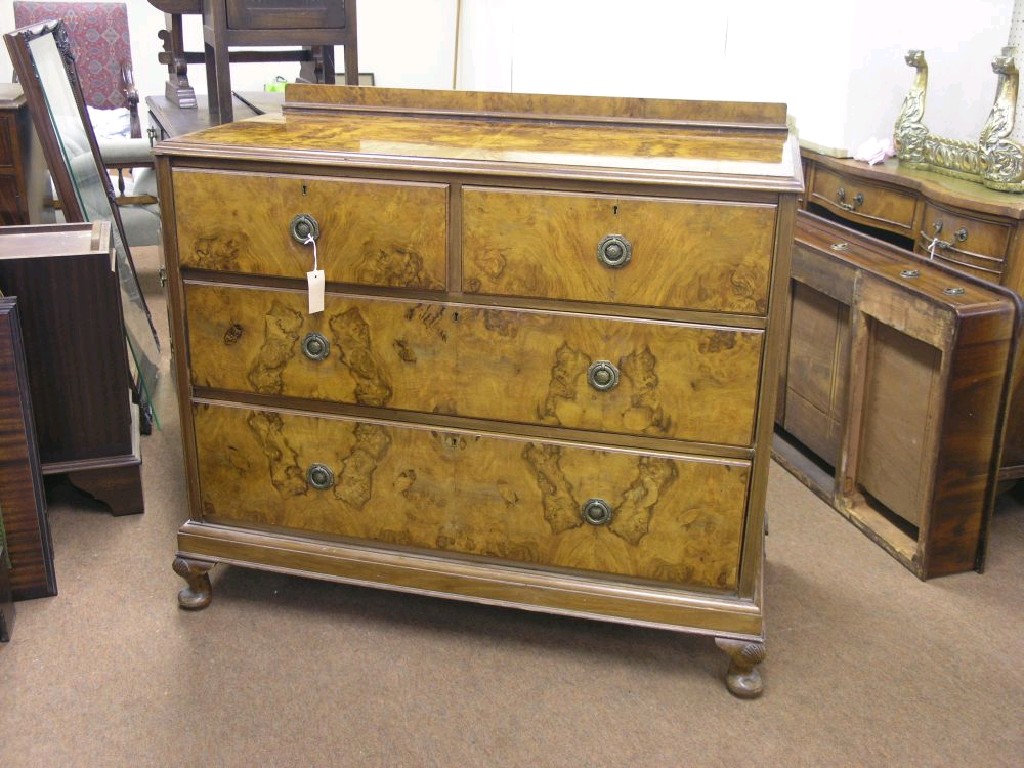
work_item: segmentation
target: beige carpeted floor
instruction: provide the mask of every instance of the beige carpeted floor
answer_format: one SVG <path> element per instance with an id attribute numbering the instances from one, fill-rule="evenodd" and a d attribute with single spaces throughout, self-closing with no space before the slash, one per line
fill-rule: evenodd
<path id="1" fill-rule="evenodd" d="M 66 485 L 51 488 L 50 503 L 59 596 L 18 604 L 13 639 L 0 647 L 0 766 L 607 766 L 1024 766 L 1024 504 L 1004 497 L 993 522 L 988 570 L 921 583 L 783 470 L 773 465 L 768 502 L 771 519 L 767 566 L 768 658 L 763 666 L 767 692 L 755 702 L 734 699 L 721 682 L 727 661 L 709 639 L 338 585 L 237 568 L 215 568 L 213 605 L 197 614 L 178 610 L 175 595 L 183 583 L 171 570 L 176 528 L 185 516 L 180 445 L 169 376 L 165 376 L 158 402 L 164 428 L 143 440 L 145 515 L 116 519 Z M 153 312 L 163 322 L 165 307 L 154 293 Z"/>

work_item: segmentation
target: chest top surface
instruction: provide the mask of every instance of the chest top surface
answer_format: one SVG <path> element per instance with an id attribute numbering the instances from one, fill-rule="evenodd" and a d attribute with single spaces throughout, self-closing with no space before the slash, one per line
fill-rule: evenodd
<path id="1" fill-rule="evenodd" d="M 383 168 L 419 171 L 434 170 L 554 177 L 583 177 L 600 180 L 741 187 L 797 192 L 802 184 L 798 151 L 785 126 L 785 105 L 543 96 L 289 85 L 284 112 L 210 128 L 160 143 L 157 154 L 197 157 L 273 160 L 286 163 L 348 165 L 355 168 Z"/>

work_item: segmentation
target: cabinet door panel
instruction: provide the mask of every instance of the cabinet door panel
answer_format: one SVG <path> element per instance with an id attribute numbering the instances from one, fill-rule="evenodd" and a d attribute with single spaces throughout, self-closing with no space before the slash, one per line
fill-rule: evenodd
<path id="1" fill-rule="evenodd" d="M 792 317 L 786 379 L 784 428 L 833 468 L 838 462 L 845 416 L 848 380 L 849 336 L 849 307 L 805 285 L 793 283 Z"/>

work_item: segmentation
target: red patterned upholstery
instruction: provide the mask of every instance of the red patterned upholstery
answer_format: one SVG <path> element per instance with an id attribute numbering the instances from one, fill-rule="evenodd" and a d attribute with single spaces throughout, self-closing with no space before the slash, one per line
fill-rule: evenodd
<path id="1" fill-rule="evenodd" d="M 88 105 L 98 109 L 130 108 L 121 67 L 131 72 L 131 54 L 127 11 L 125 3 L 81 2 L 34 2 L 14 0 L 14 21 L 18 28 L 56 19 L 64 19 L 78 70 L 84 99 Z"/>

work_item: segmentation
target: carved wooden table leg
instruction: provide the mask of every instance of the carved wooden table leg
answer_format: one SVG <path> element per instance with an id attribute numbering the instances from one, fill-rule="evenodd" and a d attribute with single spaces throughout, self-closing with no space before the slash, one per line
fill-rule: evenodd
<path id="1" fill-rule="evenodd" d="M 742 698 L 756 698 L 763 692 L 763 683 L 760 671 L 756 667 L 765 659 L 765 646 L 763 642 L 739 640 L 728 638 L 716 638 L 716 645 L 730 657 L 730 665 L 726 675 L 726 685 L 731 693 Z"/>
<path id="2" fill-rule="evenodd" d="M 173 570 L 186 581 L 188 586 L 180 591 L 178 595 L 179 606 L 184 609 L 197 610 L 204 608 L 209 604 L 212 598 L 212 589 L 208 573 L 213 566 L 212 562 L 192 560 L 180 557 L 176 557 L 173 563 Z"/>

